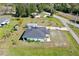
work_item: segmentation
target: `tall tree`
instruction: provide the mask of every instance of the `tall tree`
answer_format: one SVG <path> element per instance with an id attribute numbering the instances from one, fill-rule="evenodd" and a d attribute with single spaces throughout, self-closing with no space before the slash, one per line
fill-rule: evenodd
<path id="1" fill-rule="evenodd" d="M 25 12 L 26 11 L 25 8 L 24 4 L 16 4 L 16 16 L 21 17 L 21 16 L 25 16 L 26 15 Z"/>

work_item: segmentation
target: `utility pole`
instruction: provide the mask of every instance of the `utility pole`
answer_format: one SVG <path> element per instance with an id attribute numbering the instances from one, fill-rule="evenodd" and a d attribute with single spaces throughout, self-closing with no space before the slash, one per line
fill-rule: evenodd
<path id="1" fill-rule="evenodd" d="M 72 14 L 72 9 L 70 12 L 71 16 Z"/>
<path id="2" fill-rule="evenodd" d="M 50 3 L 50 5 L 51 15 L 50 16 L 52 16 L 52 14 L 55 12 L 54 8 L 54 4 Z"/>
<path id="3" fill-rule="evenodd" d="M 75 21 L 75 25 L 76 23 L 76 22 L 78 19 L 78 13 L 77 13 Z"/>

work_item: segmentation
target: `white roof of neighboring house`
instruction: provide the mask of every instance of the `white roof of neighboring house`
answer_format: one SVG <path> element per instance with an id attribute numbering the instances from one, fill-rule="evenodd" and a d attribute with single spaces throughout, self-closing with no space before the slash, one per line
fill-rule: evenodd
<path id="1" fill-rule="evenodd" d="M 40 15 L 36 15 L 35 18 L 40 18 L 41 16 Z"/>
<path id="2" fill-rule="evenodd" d="M 46 15 L 50 15 L 52 13 L 46 12 L 42 12 L 46 14 Z"/>

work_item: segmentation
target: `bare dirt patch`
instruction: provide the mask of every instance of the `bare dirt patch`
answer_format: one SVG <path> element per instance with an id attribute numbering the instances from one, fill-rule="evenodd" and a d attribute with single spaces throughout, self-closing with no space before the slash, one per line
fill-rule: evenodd
<path id="1" fill-rule="evenodd" d="M 65 47 L 69 46 L 69 43 L 66 36 L 65 36 L 63 31 L 53 30 L 51 31 L 50 32 L 51 42 L 52 42 L 54 46 Z"/>

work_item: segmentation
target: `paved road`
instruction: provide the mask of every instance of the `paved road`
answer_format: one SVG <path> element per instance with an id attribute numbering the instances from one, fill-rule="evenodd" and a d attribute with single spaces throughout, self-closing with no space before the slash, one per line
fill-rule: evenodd
<path id="1" fill-rule="evenodd" d="M 79 28 L 79 24 L 74 23 L 70 21 L 67 19 L 64 20 L 67 22 L 67 23 L 72 25 L 78 28 Z"/>
<path id="2" fill-rule="evenodd" d="M 69 14 L 61 12 L 58 13 L 64 16 L 70 16 L 72 20 L 74 17 L 74 21 L 76 16 L 74 15 Z M 72 22 L 67 19 L 66 20 L 67 23 L 72 25 L 78 28 L 79 28 L 79 24 L 75 23 Z M 78 18 L 79 20 L 79 17 Z"/>
<path id="3" fill-rule="evenodd" d="M 65 18 L 64 18 L 56 15 L 52 16 L 58 19 L 62 22 L 65 27 L 67 27 L 70 33 L 79 45 L 79 38 L 70 27 L 69 27 Z"/>

